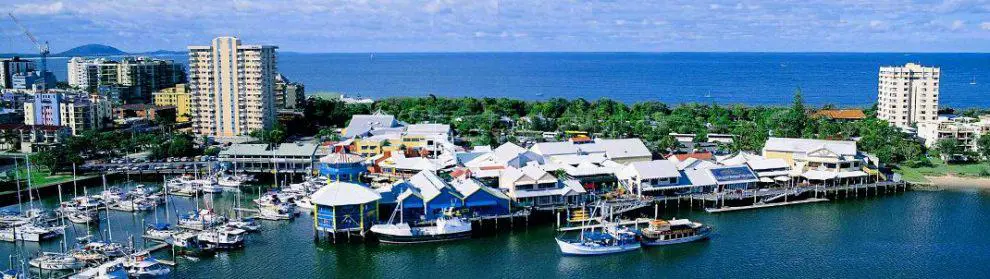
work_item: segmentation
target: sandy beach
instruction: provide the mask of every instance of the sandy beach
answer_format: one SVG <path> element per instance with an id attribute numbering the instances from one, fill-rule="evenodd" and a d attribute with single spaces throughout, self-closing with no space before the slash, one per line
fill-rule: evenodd
<path id="1" fill-rule="evenodd" d="M 946 189 L 990 189 L 990 178 L 978 177 L 969 177 L 950 175 L 944 176 L 925 176 L 926 179 L 930 181 L 933 186 Z"/>

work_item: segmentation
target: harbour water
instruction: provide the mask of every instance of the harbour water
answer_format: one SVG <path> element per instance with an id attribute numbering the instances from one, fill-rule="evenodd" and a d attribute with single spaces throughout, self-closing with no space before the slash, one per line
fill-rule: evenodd
<path id="1" fill-rule="evenodd" d="M 292 80 L 304 83 L 308 92 L 338 92 L 374 98 L 393 96 L 446 96 L 505 97 L 530 100 L 554 97 L 596 99 L 606 97 L 625 102 L 652 100 L 675 104 L 691 102 L 730 104 L 767 105 L 788 104 L 796 88 L 801 88 L 808 103 L 817 105 L 868 106 L 876 102 L 878 67 L 885 65 L 901 65 L 912 62 L 941 67 L 940 105 L 957 108 L 989 107 L 990 101 L 990 54 L 926 53 L 905 54 L 899 53 L 402 53 L 306 54 L 283 52 L 278 59 L 278 70 Z M 50 65 L 60 80 L 66 79 L 66 58 L 52 58 Z M 182 62 L 188 61 L 184 55 L 166 57 Z"/>
<path id="2" fill-rule="evenodd" d="M 501 231 L 459 242 L 417 245 L 387 245 L 359 243 L 313 243 L 311 218 L 305 215 L 292 221 L 263 221 L 263 232 L 249 236 L 244 249 L 196 260 L 180 258 L 171 278 L 550 278 L 695 277 L 714 278 L 737 277 L 763 278 L 772 277 L 892 277 L 927 278 L 950 274 L 960 278 L 978 278 L 990 275 L 990 244 L 984 233 L 990 230 L 990 192 L 961 190 L 935 192 L 919 191 L 841 201 L 717 214 L 681 209 L 662 212 L 662 217 L 690 218 L 713 226 L 716 232 L 709 241 L 662 247 L 651 247 L 630 253 L 598 257 L 562 257 L 553 241 L 555 234 L 551 224 L 518 225 L 511 230 L 501 223 Z M 135 214 L 111 211 L 113 239 L 118 242 L 140 233 L 142 221 L 152 223 L 155 219 L 151 212 Z M 40 245 L 0 243 L 0 257 L 18 252 L 28 256 L 41 249 L 52 251 L 58 249 L 58 240 Z M 212 199 L 215 208 L 225 212 L 232 207 L 235 194 L 225 193 Z M 194 209 L 193 199 L 172 197 L 179 213 Z M 257 188 L 248 188 L 242 195 L 244 205 L 257 194 Z M 86 226 L 74 225 L 68 231 L 70 240 Z M 54 196 L 43 201 L 50 208 L 58 202 Z M 168 252 L 158 252 L 157 257 L 168 258 Z M 90 194 L 101 188 L 91 186 Z M 66 186 L 66 197 L 73 191 Z M 159 211 L 159 219 L 164 218 L 164 211 Z"/>

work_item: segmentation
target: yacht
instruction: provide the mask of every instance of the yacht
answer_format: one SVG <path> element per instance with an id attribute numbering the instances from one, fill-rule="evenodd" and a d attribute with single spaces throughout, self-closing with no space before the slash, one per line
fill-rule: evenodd
<path id="1" fill-rule="evenodd" d="M 34 242 L 38 242 L 54 238 L 64 233 L 64 228 L 55 226 L 38 225 L 29 223 L 29 224 L 16 227 L 11 227 L 0 229 L 0 240 L 5 240 L 12 239 L 9 241 L 20 240 Z"/>
<path id="2" fill-rule="evenodd" d="M 157 224 L 149 225 L 145 230 L 144 237 L 150 239 L 156 240 L 163 241 L 177 233 L 181 231 L 173 229 L 167 224 L 159 223 Z"/>
<path id="3" fill-rule="evenodd" d="M 171 273 L 171 269 L 158 261 L 146 253 L 141 253 L 141 254 L 130 256 L 124 261 L 123 266 L 129 276 L 133 278 L 139 278 L 160 277 L 165 276 Z"/>
<path id="4" fill-rule="evenodd" d="M 200 232 L 197 236 L 198 240 L 204 243 L 208 246 L 220 249 L 232 249 L 244 247 L 244 235 L 246 231 L 241 229 L 226 227 L 219 227 Z"/>
<path id="5" fill-rule="evenodd" d="M 257 217 L 261 219 L 270 220 L 290 220 L 296 218 L 296 214 L 293 204 L 283 203 L 281 204 L 262 206 L 259 207 L 259 213 Z"/>
<path id="6" fill-rule="evenodd" d="M 131 199 L 121 200 L 110 205 L 109 208 L 115 210 L 129 212 L 145 211 L 153 209 L 153 204 L 150 202 L 142 198 L 129 198 Z"/>
<path id="7" fill-rule="evenodd" d="M 103 265 L 96 267 L 98 269 L 95 277 L 92 278 L 96 279 L 125 279 L 129 278 L 127 271 L 124 268 L 122 264 L 113 264 L 115 265 L 103 266 Z"/>
<path id="8" fill-rule="evenodd" d="M 83 243 L 82 250 L 95 251 L 108 257 L 113 258 L 119 257 L 123 256 L 127 254 L 122 244 L 112 242 L 102 241 L 92 241 L 92 242 Z"/>
<path id="9" fill-rule="evenodd" d="M 400 215 L 400 222 L 396 223 L 380 224 L 372 226 L 370 230 L 376 234 L 379 240 L 384 243 L 400 244 L 433 242 L 454 240 L 470 238 L 472 231 L 472 226 L 471 222 L 459 217 L 452 216 L 452 208 L 449 209 L 431 225 L 419 226 L 414 226 L 402 221 Z M 395 210 L 401 215 L 401 206 Z M 393 213 L 393 218 L 395 217 L 395 213 Z"/>
<path id="10" fill-rule="evenodd" d="M 199 179 L 197 180 L 193 180 L 189 183 L 199 188 L 202 192 L 207 193 L 223 193 L 223 188 L 219 186 L 215 180 L 209 179 Z"/>
<path id="11" fill-rule="evenodd" d="M 311 198 L 310 196 L 303 196 L 302 198 L 296 199 L 294 203 L 297 208 L 303 209 L 307 211 L 311 211 L 314 207 L 312 203 Z"/>
<path id="12" fill-rule="evenodd" d="M 79 260 L 69 254 L 62 253 L 44 252 L 39 256 L 30 260 L 29 264 L 33 267 L 45 270 L 74 270 L 83 268 L 85 266 L 85 262 Z"/>
<path id="13" fill-rule="evenodd" d="M 204 209 L 192 214 L 181 216 L 178 221 L 178 226 L 181 228 L 196 230 L 205 230 L 221 224 L 225 222 L 225 218 L 208 209 Z"/>
<path id="14" fill-rule="evenodd" d="M 174 247 L 177 254 L 187 256 L 197 257 L 210 256 L 215 254 L 215 248 L 204 245 L 198 238 L 198 232 L 181 232 L 173 235 L 164 241 Z"/>
<path id="15" fill-rule="evenodd" d="M 70 253 L 72 256 L 78 260 L 85 262 L 91 262 L 95 263 L 104 262 L 110 258 L 106 255 L 97 251 L 93 250 L 78 249 Z"/>
<path id="16" fill-rule="evenodd" d="M 218 178 L 217 184 L 222 187 L 237 188 L 239 188 L 244 182 L 236 177 L 234 176 L 222 176 L 219 180 Z"/>
<path id="17" fill-rule="evenodd" d="M 234 218 L 227 222 L 227 226 L 244 230 L 248 232 L 255 232 L 260 231 L 260 225 L 252 218 Z"/>
<path id="18" fill-rule="evenodd" d="M 189 197 L 196 196 L 200 191 L 200 189 L 196 187 L 192 184 L 180 184 L 182 185 L 169 186 L 170 192 L 169 194 L 179 196 Z"/>
<path id="19" fill-rule="evenodd" d="M 145 197 L 153 194 L 154 192 L 153 190 L 147 187 L 143 184 L 139 184 L 127 192 L 127 195 L 133 197 Z"/>
<path id="20" fill-rule="evenodd" d="M 78 211 L 69 212 L 65 215 L 68 220 L 73 223 L 79 224 L 98 223 L 99 219 L 99 215 L 98 211 L 94 210 L 88 210 L 82 211 L 76 210 Z"/>
<path id="21" fill-rule="evenodd" d="M 655 246 L 683 243 L 701 240 L 708 238 L 711 232 L 711 228 L 700 223 L 691 221 L 687 219 L 674 219 L 669 221 L 663 220 L 651 220 L 648 227 L 642 230 L 642 245 Z"/>

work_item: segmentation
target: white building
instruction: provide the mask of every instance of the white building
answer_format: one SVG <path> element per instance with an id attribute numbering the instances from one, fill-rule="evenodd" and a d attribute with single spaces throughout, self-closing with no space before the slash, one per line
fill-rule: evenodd
<path id="1" fill-rule="evenodd" d="M 924 139 L 924 143 L 927 147 L 931 148 L 935 146 L 939 140 L 946 139 L 956 139 L 959 143 L 959 145 L 969 151 L 978 151 L 977 140 L 980 137 L 990 131 L 990 115 L 983 115 L 978 118 L 962 117 L 952 117 L 940 116 L 934 121 L 926 121 L 917 123 L 918 131 L 918 136 Z"/>
<path id="2" fill-rule="evenodd" d="M 572 141 L 560 142 L 543 142 L 535 144 L 530 150 L 550 160 L 556 157 L 565 156 L 602 154 L 608 159 L 621 164 L 627 164 L 632 162 L 649 161 L 652 159 L 652 154 L 642 141 L 637 138 L 628 138 L 626 139 L 598 139 L 581 143 Z"/>
<path id="3" fill-rule="evenodd" d="M 617 178 L 625 188 L 638 195 L 642 196 L 644 191 L 662 190 L 666 188 L 679 186 L 681 174 L 678 170 L 677 166 L 672 162 L 667 160 L 654 160 L 656 161 L 632 162 L 616 174 Z"/>
<path id="4" fill-rule="evenodd" d="M 276 69 L 276 46 L 243 45 L 239 39 L 234 37 L 219 37 L 212 40 L 212 44 L 208 46 L 189 46 L 189 83 L 192 96 L 192 111 L 193 131 L 198 134 L 219 137 L 235 137 L 244 136 L 255 130 L 267 129 L 273 126 L 276 120 L 276 110 L 273 86 Z"/>
<path id="5" fill-rule="evenodd" d="M 936 120 L 938 109 L 940 67 L 926 67 L 913 63 L 909 63 L 904 66 L 888 66 L 880 67 L 879 73 L 878 96 L 878 108 L 877 117 L 887 121 L 892 125 L 903 128 L 908 128 L 918 122 Z"/>

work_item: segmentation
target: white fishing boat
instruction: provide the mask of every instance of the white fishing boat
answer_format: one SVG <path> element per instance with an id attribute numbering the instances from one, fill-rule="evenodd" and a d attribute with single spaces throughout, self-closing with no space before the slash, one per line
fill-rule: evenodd
<path id="1" fill-rule="evenodd" d="M 85 262 L 79 260 L 69 254 L 64 253 L 44 252 L 39 256 L 30 260 L 29 264 L 33 267 L 45 270 L 74 270 L 83 268 L 85 266 Z"/>
<path id="2" fill-rule="evenodd" d="M 642 230 L 641 241 L 643 245 L 651 246 L 655 246 L 675 244 L 690 242 L 707 239 L 712 231 L 711 228 L 700 223 L 691 221 L 687 219 L 674 219 L 669 221 L 663 220 L 651 220 L 648 227 Z"/>
<path id="3" fill-rule="evenodd" d="M 472 233 L 472 225 L 470 221 L 452 215 L 452 209 L 449 209 L 432 224 L 424 225 L 412 225 L 401 220 L 401 207 L 397 207 L 393 215 L 390 219 L 394 219 L 396 214 L 400 215 L 398 222 L 394 223 L 381 224 L 375 225 L 370 228 L 371 232 L 375 233 L 379 240 L 384 243 L 403 244 L 420 243 L 446 241 L 470 238 Z"/>
<path id="4" fill-rule="evenodd" d="M 244 246 L 244 235 L 246 231 L 241 229 L 226 227 L 219 227 L 200 232 L 197 236 L 198 240 L 212 247 L 219 249 L 232 249 L 239 248 Z"/>
<path id="5" fill-rule="evenodd" d="M 165 276 L 171 273 L 171 269 L 158 261 L 146 253 L 142 253 L 130 256 L 124 261 L 123 266 L 129 276 L 136 278 L 148 278 Z"/>

